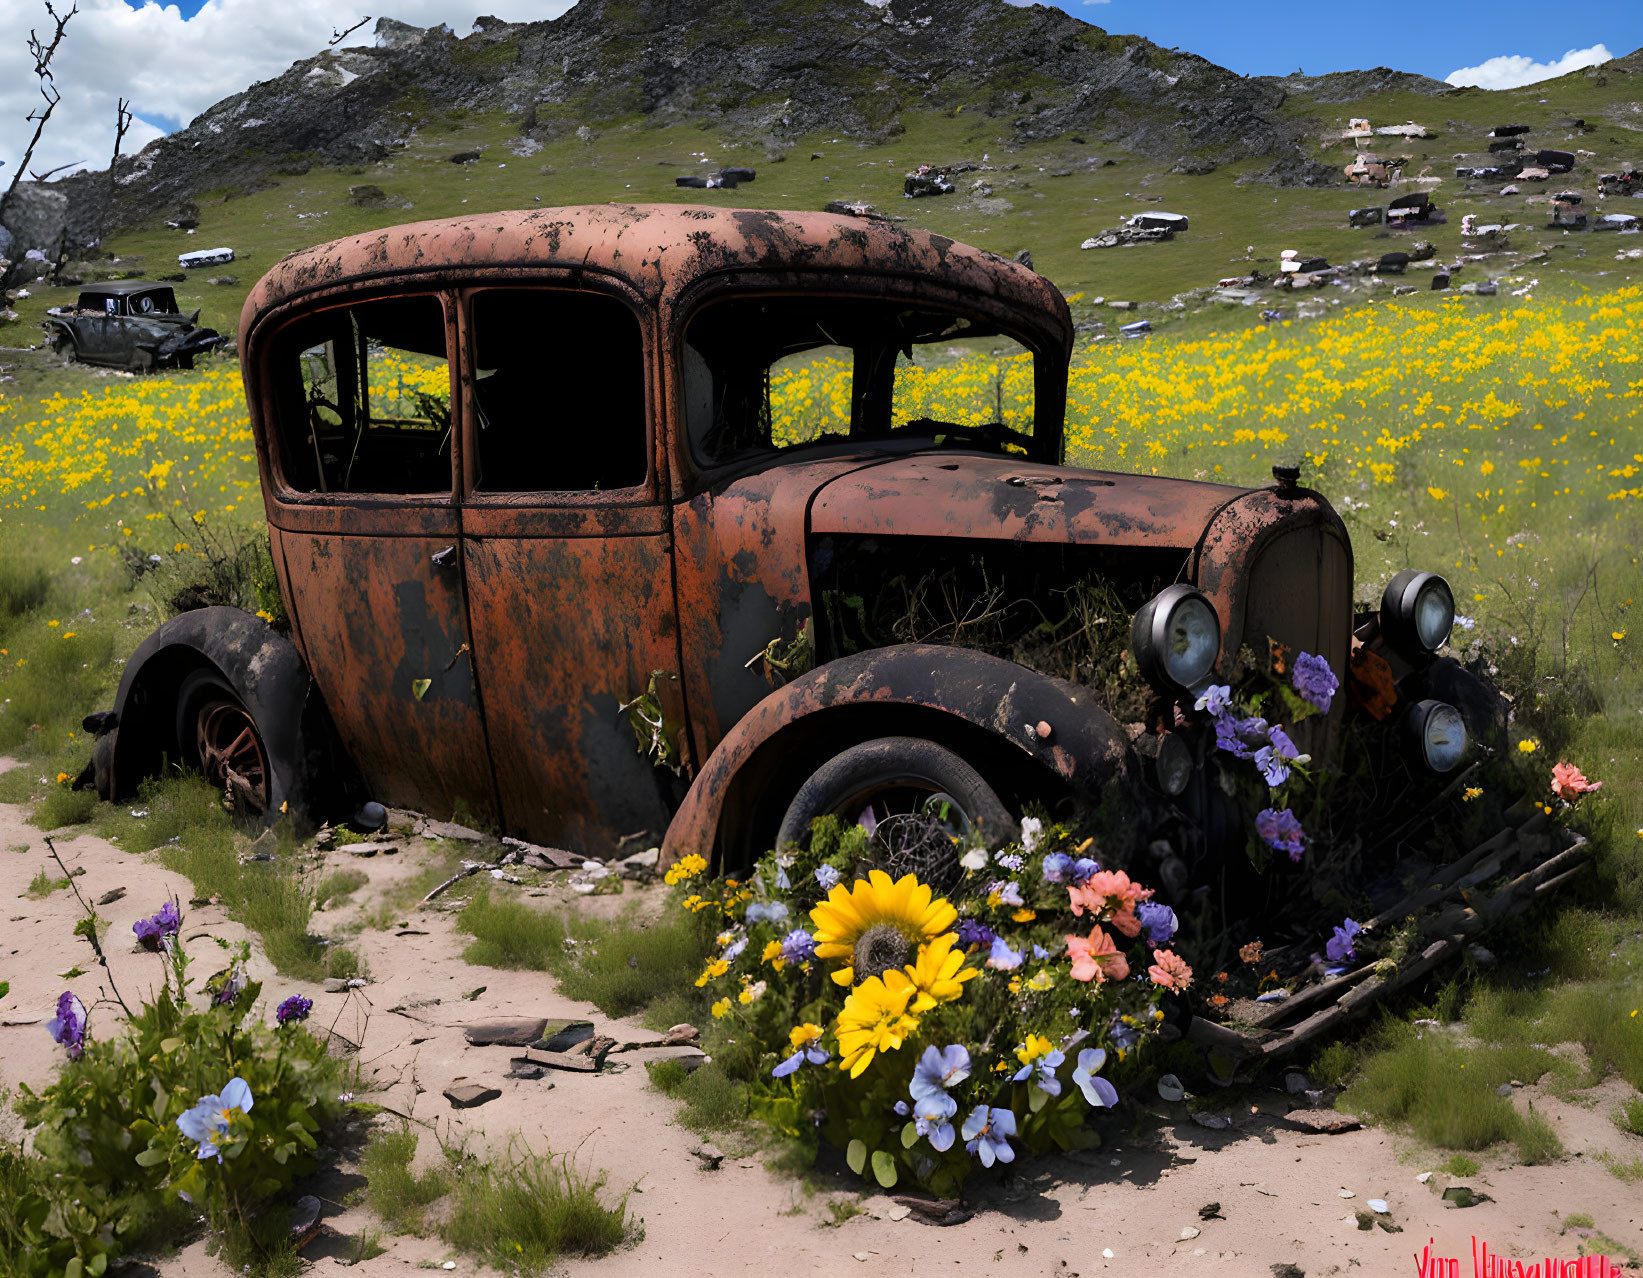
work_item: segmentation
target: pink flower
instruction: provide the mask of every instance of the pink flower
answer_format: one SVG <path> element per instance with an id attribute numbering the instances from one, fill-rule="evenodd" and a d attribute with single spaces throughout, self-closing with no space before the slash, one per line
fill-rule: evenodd
<path id="1" fill-rule="evenodd" d="M 1153 890 L 1143 888 L 1130 880 L 1124 871 L 1099 871 L 1082 884 L 1069 887 L 1072 911 L 1079 916 L 1086 907 L 1099 914 L 1110 907 L 1120 911 L 1131 910 L 1137 903 L 1152 898 Z M 1133 936 L 1137 932 L 1126 932 Z"/>
<path id="2" fill-rule="evenodd" d="M 1165 988 L 1179 991 L 1184 990 L 1189 986 L 1193 978 L 1192 969 L 1178 956 L 1170 950 L 1155 949 L 1153 953 L 1154 963 L 1148 968 L 1148 974 L 1155 984 Z"/>
<path id="3" fill-rule="evenodd" d="M 1556 796 L 1568 802 L 1573 802 L 1586 792 L 1601 788 L 1602 782 L 1590 782 L 1578 767 L 1564 762 L 1559 762 L 1553 766 L 1551 788 Z"/>
<path id="4" fill-rule="evenodd" d="M 1119 952 L 1112 938 L 1096 924 L 1087 938 L 1073 935 L 1066 936 L 1069 956 L 1072 960 L 1071 977 L 1084 982 L 1094 980 L 1098 985 L 1107 979 L 1124 980 L 1129 976 L 1129 965 L 1124 955 Z"/>
<path id="5" fill-rule="evenodd" d="M 1126 936 L 1132 939 L 1139 935 L 1142 925 L 1132 905 L 1126 903 L 1123 907 L 1114 913 L 1109 921 L 1114 928 Z"/>

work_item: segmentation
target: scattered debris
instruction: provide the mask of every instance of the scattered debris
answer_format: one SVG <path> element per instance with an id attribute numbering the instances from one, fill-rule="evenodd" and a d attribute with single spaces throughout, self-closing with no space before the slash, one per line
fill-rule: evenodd
<path id="1" fill-rule="evenodd" d="M 111 890 L 101 895 L 96 902 L 97 906 L 109 905 L 123 898 L 126 894 L 126 889 L 122 886 Z"/>
<path id="2" fill-rule="evenodd" d="M 1302 1109 L 1292 1111 L 1285 1116 L 1285 1122 L 1304 1131 L 1320 1134 L 1339 1134 L 1359 1129 L 1362 1125 L 1361 1120 L 1355 1116 L 1344 1114 L 1332 1109 Z"/>
<path id="3" fill-rule="evenodd" d="M 947 168 L 921 164 L 917 169 L 904 175 L 904 198 L 921 198 L 949 194 L 957 189 Z"/>
<path id="4" fill-rule="evenodd" d="M 1454 1203 L 1457 1209 L 1463 1209 L 1493 1200 L 1486 1194 L 1475 1191 L 1471 1187 L 1460 1185 L 1454 1185 L 1445 1189 L 1442 1194 L 1442 1200 Z"/>
<path id="5" fill-rule="evenodd" d="M 547 1018 L 520 1018 L 511 1020 L 489 1021 L 463 1026 L 465 1038 L 471 1046 L 526 1046 L 542 1038 L 548 1026 Z"/>
<path id="6" fill-rule="evenodd" d="M 397 853 L 398 849 L 396 844 L 384 842 L 359 842 L 343 845 L 337 849 L 338 852 L 360 857 L 371 857 L 381 853 L 390 854 Z"/>
<path id="7" fill-rule="evenodd" d="M 235 251 L 230 247 L 225 246 L 206 250 L 198 250 L 178 255 L 179 266 L 186 270 L 208 265 L 226 264 L 235 260 Z"/>
<path id="8" fill-rule="evenodd" d="M 875 221 L 898 221 L 904 219 L 892 218 L 878 211 L 873 205 L 861 200 L 848 201 L 832 200 L 824 205 L 823 212 L 850 216 Z"/>
<path id="9" fill-rule="evenodd" d="M 963 1223 L 971 1218 L 973 1213 L 957 1199 L 929 1199 L 897 1195 L 893 1200 L 898 1204 L 909 1209 L 916 1220 L 939 1226 L 951 1226 Z"/>
<path id="10" fill-rule="evenodd" d="M 463 1084 L 447 1088 L 443 1094 L 453 1108 L 460 1109 L 474 1108 L 500 1098 L 502 1094 L 500 1089 L 479 1084 Z"/>
<path id="11" fill-rule="evenodd" d="M 1138 337 L 1151 332 L 1152 327 L 1149 319 L 1142 319 L 1121 326 L 1119 332 L 1122 337 Z"/>
<path id="12" fill-rule="evenodd" d="M 423 829 L 419 832 L 426 836 L 472 842 L 482 841 L 486 836 L 480 832 L 453 822 L 430 820 L 424 823 Z"/>

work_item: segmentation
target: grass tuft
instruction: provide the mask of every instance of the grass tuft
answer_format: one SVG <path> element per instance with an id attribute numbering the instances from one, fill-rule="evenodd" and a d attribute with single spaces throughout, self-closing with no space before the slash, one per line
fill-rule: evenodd
<path id="1" fill-rule="evenodd" d="M 453 1182 L 449 1169 L 441 1164 L 413 1174 L 411 1168 L 418 1142 L 416 1133 L 407 1122 L 396 1128 L 380 1128 L 374 1132 L 361 1157 L 359 1170 L 368 1180 L 367 1200 L 372 1210 L 396 1233 L 424 1233 L 426 1208 L 450 1192 Z"/>
<path id="2" fill-rule="evenodd" d="M 532 908 L 519 901 L 495 898 L 488 890 L 481 890 L 464 908 L 458 918 L 457 927 L 475 938 L 464 950 L 467 963 L 501 968 L 546 971 L 562 956 L 565 937 L 564 925 L 556 915 Z"/>
<path id="3" fill-rule="evenodd" d="M 43 867 L 31 881 L 27 889 L 28 896 L 35 899 L 43 899 L 58 890 L 69 886 L 69 880 L 52 877 Z"/>
<path id="4" fill-rule="evenodd" d="M 1643 1095 L 1631 1098 L 1624 1102 L 1614 1115 L 1615 1124 L 1623 1130 L 1635 1135 L 1643 1136 Z"/>
<path id="5" fill-rule="evenodd" d="M 1468 1155 L 1456 1153 L 1449 1158 L 1441 1168 L 1446 1174 L 1462 1179 L 1474 1176 L 1479 1172 L 1481 1165 L 1478 1160 Z"/>
<path id="6" fill-rule="evenodd" d="M 669 1097 L 682 1103 L 678 1121 L 688 1129 L 702 1135 L 736 1130 L 744 1124 L 749 1115 L 749 1097 L 746 1085 L 730 1077 L 716 1061 L 708 1061 L 691 1072 L 675 1059 L 647 1063 L 651 1084 Z"/>

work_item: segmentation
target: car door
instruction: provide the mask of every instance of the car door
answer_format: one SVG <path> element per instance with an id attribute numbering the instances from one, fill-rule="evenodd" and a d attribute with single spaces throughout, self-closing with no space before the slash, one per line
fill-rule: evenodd
<path id="1" fill-rule="evenodd" d="M 682 724 L 671 538 L 654 442 L 646 334 L 648 319 L 638 300 L 617 285 L 573 287 L 567 282 L 470 290 L 464 307 L 468 444 L 462 546 L 476 669 L 484 689 L 492 766 L 505 825 L 528 836 L 597 856 L 658 841 L 685 787 L 677 768 Z M 624 706 L 655 686 L 656 728 L 637 731 Z"/>
<path id="2" fill-rule="evenodd" d="M 455 478 L 460 465 L 460 440 L 452 438 L 454 297 L 421 290 L 313 310 L 283 327 L 272 340 L 265 383 L 274 401 L 263 408 L 276 423 L 267 506 L 273 552 L 282 558 L 296 637 L 340 733 L 372 796 L 384 803 L 483 822 L 495 815 L 495 803 L 462 585 Z"/>

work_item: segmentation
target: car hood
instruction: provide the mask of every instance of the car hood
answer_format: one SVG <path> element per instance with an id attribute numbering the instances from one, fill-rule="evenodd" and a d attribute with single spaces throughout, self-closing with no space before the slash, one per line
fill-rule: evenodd
<path id="1" fill-rule="evenodd" d="M 918 453 L 854 467 L 826 481 L 818 489 L 811 508 L 810 531 L 814 534 L 961 537 L 1049 543 L 1192 548 L 1216 512 L 1248 490 L 1228 485 L 1037 464 L 1020 459 L 953 451 Z"/>

